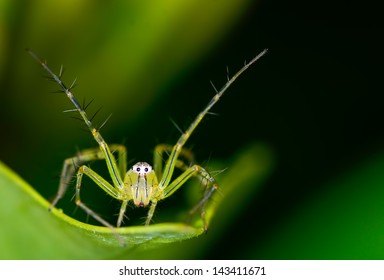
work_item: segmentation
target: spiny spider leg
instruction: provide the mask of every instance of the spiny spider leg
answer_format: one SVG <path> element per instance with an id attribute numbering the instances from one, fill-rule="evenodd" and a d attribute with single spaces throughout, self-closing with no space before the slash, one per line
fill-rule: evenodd
<path id="1" fill-rule="evenodd" d="M 73 94 L 72 95 L 71 88 L 73 87 L 73 83 L 69 88 L 64 83 L 47 65 L 47 63 L 42 61 L 35 53 L 28 49 L 27 51 L 34 59 L 40 63 L 40 64 L 51 76 L 60 86 L 64 92 L 73 104 L 83 119 L 85 123 L 91 132 L 94 138 L 99 145 L 100 148 L 104 155 L 111 178 L 116 188 L 123 188 L 124 184 L 123 183 L 122 177 L 116 163 L 116 160 L 112 154 L 107 144 L 97 129 L 93 125 L 87 114 Z"/>
<path id="2" fill-rule="evenodd" d="M 163 174 L 159 183 L 159 189 L 166 189 L 169 184 L 172 177 L 173 173 L 178 157 L 180 154 L 184 145 L 187 141 L 195 129 L 197 127 L 204 117 L 219 100 L 226 91 L 235 81 L 238 77 L 254 63 L 259 60 L 262 56 L 266 54 L 267 49 L 265 49 L 260 53 L 248 63 L 245 64 L 232 78 L 228 79 L 227 83 L 221 88 L 211 100 L 208 104 L 203 111 L 201 111 L 185 132 L 181 136 L 173 148 L 165 166 Z M 213 190 L 207 194 L 211 197 Z M 210 198 L 205 196 L 203 199 L 207 200 Z M 151 210 L 154 212 L 155 204 Z"/>
<path id="3" fill-rule="evenodd" d="M 76 204 L 84 210 L 87 214 L 91 216 L 102 224 L 108 227 L 113 231 L 120 243 L 124 246 L 125 245 L 121 237 L 111 225 L 90 209 L 81 202 L 79 193 L 80 189 L 79 184 L 80 184 L 83 171 L 88 170 L 86 175 L 91 177 L 97 185 L 109 194 L 123 202 L 121 208 L 125 210 L 128 201 L 132 199 L 131 193 L 124 193 L 124 185 L 121 171 L 126 171 L 120 169 L 126 169 L 126 163 L 121 163 L 118 167 L 116 160 L 109 147 L 97 129 L 93 125 L 87 114 L 78 101 L 74 96 L 71 91 L 74 85 L 74 83 L 68 88 L 64 83 L 35 53 L 28 49 L 27 51 L 51 76 L 60 86 L 63 91 L 73 104 L 83 119 L 85 123 L 91 132 L 95 140 L 98 144 L 99 148 L 103 155 L 103 157 L 99 157 L 105 159 L 107 167 L 113 183 L 113 185 L 111 185 L 103 179 L 105 181 L 99 180 L 95 180 L 95 178 L 99 179 L 100 176 L 96 177 L 91 176 L 95 173 L 89 171 L 86 166 L 81 166 L 78 172 L 78 175 L 76 191 Z M 65 191 L 67 183 L 59 186 L 59 189 L 57 197 L 53 203 L 57 203 L 57 202 Z M 123 214 L 119 214 L 118 222 L 121 222 Z M 68 171 L 64 170 L 65 174 Z"/>
<path id="4" fill-rule="evenodd" d="M 180 153 L 182 148 L 193 132 L 198 125 L 204 117 L 217 102 L 237 78 L 254 63 L 267 53 L 267 48 L 260 53 L 256 57 L 246 64 L 230 79 L 227 82 L 215 96 L 211 100 L 205 108 L 195 119 L 190 125 L 186 131 L 181 136 L 174 147 L 167 162 L 165 167 L 163 176 L 159 184 L 159 188 L 163 189 L 168 185 L 170 181 L 173 174 L 175 163 Z"/>

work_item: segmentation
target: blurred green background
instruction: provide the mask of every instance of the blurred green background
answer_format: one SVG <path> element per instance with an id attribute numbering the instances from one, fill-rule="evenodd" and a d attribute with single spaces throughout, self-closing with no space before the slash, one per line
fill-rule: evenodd
<path id="1" fill-rule="evenodd" d="M 198 162 L 209 167 L 212 162 L 220 162 L 219 166 L 230 168 L 232 158 L 257 142 L 265 144 L 273 151 L 275 166 L 261 190 L 255 191 L 249 201 L 234 206 L 238 214 L 230 219 L 227 227 L 209 239 L 214 242 L 195 241 L 200 253 L 165 254 L 163 258 L 284 259 L 384 259 L 384 154 L 382 68 L 383 60 L 381 35 L 383 30 L 374 11 L 355 2 L 323 1 L 321 5 L 305 1 L 212 1 L 136 1 L 46 0 L 24 1 L 0 0 L 0 124 L 1 132 L 0 159 L 14 170 L 48 199 L 54 197 L 63 159 L 73 155 L 77 150 L 94 146 L 94 141 L 81 123 L 61 112 L 72 107 L 63 94 L 51 94 L 58 86 L 41 77 L 47 75 L 23 49 L 28 47 L 47 60 L 50 67 L 57 71 L 64 64 L 64 79 L 69 85 L 76 76 L 78 80 L 74 93 L 80 101 L 94 100 L 89 109 L 90 115 L 103 106 L 94 123 L 102 123 L 111 112 L 112 116 L 101 132 L 109 143 L 124 143 L 128 148 L 129 162 L 152 161 L 152 151 L 157 143 L 174 143 L 179 135 L 170 118 L 184 129 L 214 94 L 210 80 L 218 87 L 226 83 L 226 66 L 232 74 L 264 48 L 269 48 L 269 53 L 241 77 L 213 110 L 218 116 L 208 116 L 187 144 L 195 152 Z M 63 202 L 60 206 L 80 219 L 86 219 L 72 204 Z M 161 257 L 163 252 L 154 252 L 147 257 Z M 168 203 L 177 205 L 179 199 L 175 198 Z M 111 215 L 117 213 L 112 206 Z"/>

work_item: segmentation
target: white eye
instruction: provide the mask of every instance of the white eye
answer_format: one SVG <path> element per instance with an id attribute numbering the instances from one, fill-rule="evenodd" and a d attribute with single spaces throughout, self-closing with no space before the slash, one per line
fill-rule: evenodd
<path id="1" fill-rule="evenodd" d="M 142 176 L 143 176 L 152 171 L 152 167 L 149 164 L 145 162 L 137 162 L 132 168 L 132 170 Z"/>

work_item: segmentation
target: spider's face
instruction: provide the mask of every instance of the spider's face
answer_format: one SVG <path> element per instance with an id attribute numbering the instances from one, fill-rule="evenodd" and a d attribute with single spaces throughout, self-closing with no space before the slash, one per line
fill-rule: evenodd
<path id="1" fill-rule="evenodd" d="M 145 176 L 152 171 L 152 166 L 145 162 L 139 162 L 134 165 L 133 164 L 132 170 L 136 173 L 140 175 L 138 176 Z"/>
<path id="2" fill-rule="evenodd" d="M 128 171 L 124 180 L 129 187 L 131 191 L 132 199 L 135 205 L 139 207 L 146 207 L 150 202 L 152 198 L 154 188 L 157 188 L 158 184 L 155 172 L 149 164 L 145 162 L 139 162 L 133 165 L 132 169 Z"/>

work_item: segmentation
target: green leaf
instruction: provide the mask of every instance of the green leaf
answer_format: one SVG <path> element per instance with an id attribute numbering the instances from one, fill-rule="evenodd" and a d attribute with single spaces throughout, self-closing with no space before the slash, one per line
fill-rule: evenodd
<path id="1" fill-rule="evenodd" d="M 0 162 L 0 196 L 3 200 L 0 206 L 0 220 L 3 224 L 0 233 L 0 259 L 96 259 L 119 258 L 136 258 L 142 256 L 143 252 L 163 245 L 197 237 L 204 232 L 200 220 L 190 225 L 179 223 L 170 223 L 154 224 L 147 227 L 143 226 L 133 226 L 116 229 L 128 246 L 122 247 L 114 233 L 108 228 L 82 223 L 66 215 L 57 209 L 48 212 L 49 203 L 28 184 L 6 166 Z M 207 209 L 207 222 L 210 222 L 226 195 L 231 195 L 234 202 L 241 198 L 242 193 L 247 196 L 249 189 L 241 189 L 241 184 L 246 181 L 264 178 L 271 166 L 271 156 L 268 149 L 263 146 L 255 146 L 245 151 L 230 165 L 230 169 L 222 181 L 222 193 L 217 193 L 214 197 L 214 203 L 210 203 Z M 223 222 L 227 223 L 233 219 L 227 212 L 226 218 Z M 215 223 L 220 226 L 219 218 Z M 236 210 L 231 214 L 236 216 Z M 170 254 L 165 257 L 172 257 Z M 236 189 L 236 193 L 232 192 Z"/>

